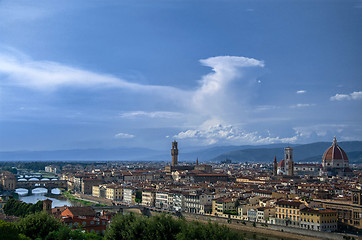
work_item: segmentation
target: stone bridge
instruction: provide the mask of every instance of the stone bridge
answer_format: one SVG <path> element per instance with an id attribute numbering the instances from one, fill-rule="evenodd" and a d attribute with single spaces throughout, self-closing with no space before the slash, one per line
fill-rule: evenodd
<path id="1" fill-rule="evenodd" d="M 28 181 L 30 181 L 28 180 L 33 181 L 29 179 L 45 180 L 43 179 L 48 180 L 48 179 L 51 180 L 58 180 L 58 177 L 48 177 L 32 176 L 27 176 L 25 177 L 19 177 L 18 176 L 17 181 L 21 180 L 20 181 L 24 180 Z"/>
<path id="2" fill-rule="evenodd" d="M 36 188 L 46 188 L 48 191 L 48 193 L 51 193 L 51 190 L 55 188 L 67 188 L 67 181 L 65 180 L 52 180 L 46 181 L 42 180 L 44 181 L 17 181 L 16 184 L 16 188 L 21 188 L 28 189 L 30 194 L 32 190 Z"/>

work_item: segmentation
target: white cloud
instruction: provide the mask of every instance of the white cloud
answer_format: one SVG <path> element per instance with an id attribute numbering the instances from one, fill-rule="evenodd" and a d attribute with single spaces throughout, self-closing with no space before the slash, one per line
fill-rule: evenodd
<path id="1" fill-rule="evenodd" d="M 353 92 L 349 94 L 337 94 L 334 96 L 330 97 L 330 100 L 333 101 L 351 100 L 358 100 L 362 99 L 362 91 L 357 91 L 359 92 L 354 91 L 356 92 Z"/>
<path id="2" fill-rule="evenodd" d="M 141 117 L 158 118 L 177 118 L 182 117 L 182 114 L 177 112 L 158 111 L 153 112 L 137 111 L 133 111 L 131 112 L 125 112 L 120 114 L 120 117 L 123 118 L 132 118 Z"/>
<path id="3" fill-rule="evenodd" d="M 296 136 L 286 138 L 282 138 L 278 136 L 272 137 L 268 130 L 268 136 L 262 136 L 256 132 L 248 132 L 244 130 L 234 126 L 230 125 L 224 125 L 220 124 L 210 125 L 215 121 L 207 121 L 197 129 L 191 129 L 181 132 L 174 136 L 174 138 L 179 139 L 189 139 L 198 141 L 205 145 L 210 145 L 218 143 L 233 144 L 251 144 L 249 143 L 258 144 L 281 143 L 290 143 L 294 142 L 299 138 Z"/>
<path id="4" fill-rule="evenodd" d="M 127 139 L 134 138 L 135 136 L 131 134 L 123 133 L 118 133 L 113 137 L 120 139 Z"/>
<path id="5" fill-rule="evenodd" d="M 350 94 L 350 95 L 353 100 L 357 100 L 362 99 L 362 91 L 358 91 L 360 92 L 354 92 Z"/>
<path id="6" fill-rule="evenodd" d="M 307 138 L 309 138 L 313 136 L 323 137 L 328 135 L 328 134 L 335 137 L 336 133 L 341 133 L 346 127 L 346 125 L 342 124 L 314 124 L 316 125 L 308 126 L 300 126 L 293 128 L 297 133 L 300 137 Z"/>
<path id="7" fill-rule="evenodd" d="M 237 110 L 240 115 L 249 105 L 248 98 L 251 96 L 253 87 L 257 86 L 256 76 L 249 76 L 253 72 L 248 70 L 257 67 L 265 67 L 263 62 L 252 58 L 229 56 L 219 56 L 201 60 L 199 61 L 205 66 L 211 67 L 213 72 L 203 76 L 199 82 L 200 84 L 199 88 L 194 91 L 192 95 L 190 106 L 196 114 L 200 115 L 207 119 L 212 118 L 230 119 L 233 117 L 238 118 L 235 113 Z"/>
<path id="8" fill-rule="evenodd" d="M 270 110 L 274 110 L 280 108 L 279 106 L 271 105 L 259 105 L 261 106 L 256 106 L 254 110 L 254 112 L 261 112 Z"/>
<path id="9" fill-rule="evenodd" d="M 299 94 L 303 94 L 306 93 L 306 90 L 299 90 L 295 93 Z"/>
<path id="10" fill-rule="evenodd" d="M 0 74 L 6 76 L 5 80 L 7 85 L 14 85 L 42 91 L 52 91 L 65 86 L 88 88 L 89 87 L 114 88 L 118 88 L 141 92 L 145 92 L 162 95 L 167 95 L 171 98 L 174 97 L 178 97 L 184 93 L 184 91 L 168 86 L 145 85 L 129 82 L 123 79 L 106 74 L 97 73 L 79 68 L 65 65 L 60 63 L 49 61 L 37 61 L 33 60 L 27 56 L 16 51 L 7 49 L 7 53 L 0 53 Z"/>
<path id="11" fill-rule="evenodd" d="M 297 104 L 295 105 L 291 105 L 290 108 L 301 108 L 306 107 L 315 106 L 315 104 Z"/>

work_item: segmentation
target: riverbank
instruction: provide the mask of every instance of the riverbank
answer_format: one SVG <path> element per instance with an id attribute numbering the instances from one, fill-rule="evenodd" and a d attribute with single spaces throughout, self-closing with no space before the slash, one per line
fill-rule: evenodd
<path id="1" fill-rule="evenodd" d="M 111 200 L 110 203 L 102 199 L 95 199 L 91 198 L 91 196 L 80 194 L 71 194 L 70 191 L 63 191 L 62 194 L 64 197 L 70 201 L 78 203 L 82 205 L 83 206 L 108 206 L 112 205 Z"/>

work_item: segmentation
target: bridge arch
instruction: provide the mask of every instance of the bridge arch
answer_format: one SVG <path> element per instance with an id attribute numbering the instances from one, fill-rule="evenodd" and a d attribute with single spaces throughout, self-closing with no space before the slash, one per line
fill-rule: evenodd
<path id="1" fill-rule="evenodd" d="M 33 177 L 28 180 L 29 181 L 39 181 L 39 179 L 34 177 Z"/>

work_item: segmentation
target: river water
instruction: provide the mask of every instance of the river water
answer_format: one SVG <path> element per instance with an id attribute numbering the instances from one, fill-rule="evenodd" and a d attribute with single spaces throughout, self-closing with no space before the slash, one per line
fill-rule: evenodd
<path id="1" fill-rule="evenodd" d="M 26 189 L 22 189 L 20 188 L 15 191 L 19 196 L 19 200 L 20 200 L 27 203 L 31 203 L 35 204 L 36 202 L 46 200 L 44 199 L 49 199 L 53 201 L 52 203 L 52 207 L 60 207 L 65 205 L 69 206 L 73 206 L 75 204 L 70 201 L 61 197 L 61 191 L 58 189 L 53 189 L 52 192 L 52 196 L 46 196 L 47 192 L 47 189 L 43 188 L 37 188 L 32 190 L 32 194 L 28 196 L 28 190 Z"/>

